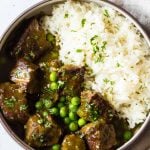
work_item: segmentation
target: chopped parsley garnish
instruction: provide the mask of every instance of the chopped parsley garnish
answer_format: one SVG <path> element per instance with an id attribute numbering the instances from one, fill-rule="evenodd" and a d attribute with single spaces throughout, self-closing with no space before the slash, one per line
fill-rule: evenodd
<path id="1" fill-rule="evenodd" d="M 105 15 L 103 16 L 110 17 L 110 14 L 109 16 L 108 10 L 105 9 L 103 14 Z"/>
<path id="2" fill-rule="evenodd" d="M 49 93 L 50 94 L 54 92 L 49 88 L 51 87 L 45 87 L 43 88 L 42 89 L 42 93 Z"/>
<path id="3" fill-rule="evenodd" d="M 77 49 L 76 52 L 81 53 L 82 51 L 82 49 Z"/>
<path id="4" fill-rule="evenodd" d="M 35 58 L 35 55 L 33 51 L 31 51 L 30 50 L 29 55 L 31 58 Z"/>
<path id="5" fill-rule="evenodd" d="M 98 108 L 93 104 L 90 104 L 89 107 L 90 111 L 90 115 L 93 121 L 96 121 L 99 117 L 100 116 L 100 112 Z"/>
<path id="6" fill-rule="evenodd" d="M 60 81 L 59 79 L 58 84 L 58 89 L 62 88 L 64 86 L 65 82 L 64 81 Z"/>
<path id="7" fill-rule="evenodd" d="M 86 22 L 86 19 L 82 19 L 81 23 L 82 27 L 84 27 Z"/>
<path id="8" fill-rule="evenodd" d="M 37 123 L 42 124 L 43 124 L 44 120 L 43 119 L 39 119 L 38 118 Z"/>
<path id="9" fill-rule="evenodd" d="M 100 62 L 104 62 L 105 56 L 106 58 L 106 53 L 104 51 L 106 48 L 107 42 L 105 41 L 103 41 L 101 46 L 99 45 L 101 44 L 99 44 L 101 40 L 99 36 L 98 35 L 94 35 L 90 40 L 90 42 L 92 46 L 94 55 L 95 63 Z"/>
<path id="10" fill-rule="evenodd" d="M 44 123 L 44 127 L 46 128 L 50 128 L 52 124 L 51 122 L 47 121 Z"/>
<path id="11" fill-rule="evenodd" d="M 97 57 L 96 55 L 95 62 L 95 63 L 102 62 L 104 62 L 104 60 L 106 56 L 100 53 Z"/>
<path id="12" fill-rule="evenodd" d="M 95 54 L 98 50 L 99 52 L 99 47 L 97 45 L 93 45 L 93 51 Z"/>
<path id="13" fill-rule="evenodd" d="M 5 98 L 4 103 L 8 108 L 13 108 L 15 105 L 16 100 L 15 97 L 12 96 L 11 98 Z"/>
<path id="14" fill-rule="evenodd" d="M 114 85 L 115 83 L 115 81 L 110 80 L 106 78 L 102 80 L 104 81 L 103 82 L 106 84 L 110 83 L 110 85 Z"/>
<path id="15" fill-rule="evenodd" d="M 109 92 L 110 90 L 110 94 L 113 94 L 113 88 L 110 88 Z"/>
<path id="16" fill-rule="evenodd" d="M 110 79 L 109 81 L 106 77 L 104 80 L 103 78 L 103 82 L 107 84 L 108 82 L 109 84 Z"/>
<path id="17" fill-rule="evenodd" d="M 65 13 L 64 18 L 68 18 L 69 14 L 67 13 Z"/>
<path id="18" fill-rule="evenodd" d="M 120 67 L 121 66 L 120 63 L 117 62 L 116 67 Z"/>
<path id="19" fill-rule="evenodd" d="M 91 45 L 94 45 L 98 43 L 95 41 L 99 36 L 98 35 L 94 35 L 90 40 Z"/>
<path id="20" fill-rule="evenodd" d="M 28 106 L 24 104 L 20 106 L 20 111 L 23 111 L 27 109 L 28 107 Z"/>
<path id="21" fill-rule="evenodd" d="M 75 30 L 71 30 L 71 32 L 78 32 Z"/>
<path id="22" fill-rule="evenodd" d="M 110 81 L 110 84 L 113 85 L 115 84 L 115 81 Z"/>
<path id="23" fill-rule="evenodd" d="M 98 50 L 99 52 L 98 41 L 99 36 L 98 35 L 94 35 L 90 40 L 91 46 L 92 44 L 94 55 Z"/>
<path id="24" fill-rule="evenodd" d="M 102 50 L 106 49 L 107 42 L 105 41 L 102 42 L 101 50 L 104 51 Z"/>

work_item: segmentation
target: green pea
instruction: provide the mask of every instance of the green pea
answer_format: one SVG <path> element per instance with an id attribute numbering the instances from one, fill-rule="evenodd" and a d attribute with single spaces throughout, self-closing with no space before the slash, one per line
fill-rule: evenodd
<path id="1" fill-rule="evenodd" d="M 69 117 L 65 117 L 64 119 L 64 123 L 67 124 L 69 124 L 71 121 Z"/>
<path id="2" fill-rule="evenodd" d="M 61 108 L 60 111 L 60 116 L 62 117 L 66 117 L 67 115 L 67 106 L 66 108 L 65 106 Z"/>
<path id="3" fill-rule="evenodd" d="M 37 101 L 39 102 L 36 102 L 35 106 L 37 109 L 41 109 L 43 105 L 43 102 L 41 101 Z"/>
<path id="4" fill-rule="evenodd" d="M 71 122 L 69 125 L 69 127 L 70 131 L 74 131 L 78 130 L 78 124 L 75 122 Z"/>
<path id="5" fill-rule="evenodd" d="M 65 96 L 61 96 L 60 99 L 61 102 L 65 102 L 66 99 Z"/>
<path id="6" fill-rule="evenodd" d="M 50 85 L 51 90 L 55 91 L 56 90 L 58 89 L 58 83 L 54 82 L 53 81 Z"/>
<path id="7" fill-rule="evenodd" d="M 59 112 L 58 108 L 54 107 L 50 109 L 49 110 L 50 114 L 55 115 L 55 116 L 59 115 Z"/>
<path id="8" fill-rule="evenodd" d="M 64 106 L 64 103 L 60 102 L 57 104 L 58 108 L 60 108 Z"/>
<path id="9" fill-rule="evenodd" d="M 52 150 L 60 150 L 61 148 L 59 144 L 55 144 L 52 146 Z"/>
<path id="10" fill-rule="evenodd" d="M 42 113 L 44 117 L 47 117 L 48 116 L 48 112 L 47 111 L 43 111 L 43 113 Z"/>
<path id="11" fill-rule="evenodd" d="M 78 124 L 80 127 L 85 125 L 86 124 L 86 120 L 82 118 L 81 117 L 78 121 Z"/>
<path id="12" fill-rule="evenodd" d="M 51 100 L 44 100 L 44 104 L 45 108 L 49 109 L 50 108 L 52 107 L 53 103 Z"/>
<path id="13" fill-rule="evenodd" d="M 75 113 L 71 112 L 70 111 L 69 116 L 70 120 L 74 121 L 77 120 L 77 115 Z"/>
<path id="14" fill-rule="evenodd" d="M 53 72 L 50 73 L 50 81 L 55 82 L 53 81 L 57 81 L 57 73 L 53 71 Z"/>
<path id="15" fill-rule="evenodd" d="M 125 131 L 123 136 L 124 138 L 124 140 L 128 141 L 132 136 L 132 135 L 131 131 Z"/>
<path id="16" fill-rule="evenodd" d="M 46 36 L 47 41 L 52 42 L 56 41 L 55 40 L 55 37 L 50 33 L 49 32 Z"/>
<path id="17" fill-rule="evenodd" d="M 77 112 L 78 108 L 78 106 L 77 105 L 69 104 L 69 110 L 72 112 Z"/>
<path id="18" fill-rule="evenodd" d="M 71 103 L 74 105 L 79 105 L 80 103 L 80 98 L 78 97 L 74 97 L 71 99 Z"/>

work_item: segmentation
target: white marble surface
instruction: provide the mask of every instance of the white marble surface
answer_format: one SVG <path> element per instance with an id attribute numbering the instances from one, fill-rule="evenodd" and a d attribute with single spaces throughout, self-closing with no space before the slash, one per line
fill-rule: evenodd
<path id="1" fill-rule="evenodd" d="M 0 0 L 0 38 L 4 32 L 12 21 L 13 20 L 17 17 L 20 13 L 41 0 Z M 150 0 L 109 0 L 113 2 L 114 2 L 127 10 L 139 20 L 148 31 L 150 31 Z M 23 150 L 6 132 L 0 124 L 0 150 Z M 135 143 L 135 145 L 128 149 L 139 150 L 146 150 L 150 144 L 150 130 L 148 126 L 146 130 L 146 131 Z"/>

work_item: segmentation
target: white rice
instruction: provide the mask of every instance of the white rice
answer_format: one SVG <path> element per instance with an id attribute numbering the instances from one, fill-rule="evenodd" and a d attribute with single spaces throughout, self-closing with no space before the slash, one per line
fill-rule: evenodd
<path id="1" fill-rule="evenodd" d="M 136 124 L 142 123 L 145 119 L 150 109 L 150 64 L 148 55 L 150 54 L 150 49 L 144 38 L 141 37 L 138 31 L 130 21 L 121 15 L 116 11 L 110 8 L 105 7 L 101 7 L 94 3 L 65 2 L 67 3 L 56 5 L 53 9 L 52 16 L 45 16 L 42 21 L 43 21 L 42 25 L 46 31 L 49 31 L 56 36 L 60 46 L 59 58 L 66 64 L 72 64 L 80 66 L 88 65 L 91 69 L 93 73 L 90 75 L 94 75 L 94 82 L 90 82 L 90 87 L 94 90 L 103 94 L 119 113 L 120 117 L 127 119 L 129 124 L 130 128 L 134 128 Z M 93 50 L 96 46 L 100 49 L 94 54 Z M 98 62 L 95 62 L 99 55 L 102 56 Z M 93 40 L 94 44 L 90 44 L 93 36 L 95 40 Z"/>

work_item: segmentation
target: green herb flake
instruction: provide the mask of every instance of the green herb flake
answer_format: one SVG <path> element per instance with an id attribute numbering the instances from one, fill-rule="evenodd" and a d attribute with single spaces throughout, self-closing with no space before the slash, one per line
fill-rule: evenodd
<path id="1" fill-rule="evenodd" d="M 11 98 L 5 98 L 4 103 L 8 108 L 13 108 L 15 105 L 16 100 L 15 97 L 12 96 Z"/>
<path id="2" fill-rule="evenodd" d="M 42 124 L 43 124 L 44 120 L 43 119 L 39 119 L 38 118 L 37 123 Z"/>
<path id="3" fill-rule="evenodd" d="M 120 63 L 117 62 L 116 67 L 121 67 Z"/>
<path id="4" fill-rule="evenodd" d="M 100 113 L 99 109 L 93 104 L 91 104 L 88 106 L 90 111 L 90 115 L 93 121 L 95 121 L 99 118 L 100 114 Z"/>
<path id="5" fill-rule="evenodd" d="M 62 88 L 64 86 L 65 82 L 64 81 L 60 81 L 59 79 L 58 84 L 58 89 Z"/>
<path id="6" fill-rule="evenodd" d="M 76 51 L 77 53 L 81 53 L 82 51 L 82 49 L 77 49 Z"/>
<path id="7" fill-rule="evenodd" d="M 115 81 L 110 81 L 110 84 L 113 85 L 115 84 Z"/>
<path id="8" fill-rule="evenodd" d="M 115 81 L 110 80 L 106 78 L 102 80 L 104 81 L 103 82 L 107 84 L 108 82 L 110 85 L 114 85 L 115 83 Z"/>
<path id="9" fill-rule="evenodd" d="M 106 53 L 104 53 L 104 51 L 106 48 L 107 42 L 105 41 L 102 42 L 101 46 L 99 46 L 99 36 L 98 35 L 94 35 L 90 40 L 90 42 L 92 46 L 94 55 L 95 63 L 102 62 L 104 62 L 105 56 L 106 58 Z"/>
<path id="10" fill-rule="evenodd" d="M 107 84 L 108 83 L 111 81 L 106 78 L 102 80 L 104 81 L 103 82 Z"/>
<path id="11" fill-rule="evenodd" d="M 35 58 L 35 55 L 33 51 L 31 51 L 30 50 L 29 55 L 31 58 Z"/>
<path id="12" fill-rule="evenodd" d="M 64 18 L 68 18 L 69 16 L 69 14 L 67 13 L 65 13 Z"/>
<path id="13" fill-rule="evenodd" d="M 98 50 L 99 52 L 99 48 L 96 44 L 95 46 L 94 44 L 93 49 L 94 55 Z"/>
<path id="14" fill-rule="evenodd" d="M 46 121 L 44 125 L 45 128 L 50 128 L 52 125 L 52 123 L 47 121 Z"/>
<path id="15" fill-rule="evenodd" d="M 78 32 L 75 30 L 71 30 L 71 32 Z"/>
<path id="16" fill-rule="evenodd" d="M 104 51 L 102 50 L 106 49 L 107 42 L 105 41 L 102 42 L 101 50 Z"/>
<path id="17" fill-rule="evenodd" d="M 110 94 L 113 94 L 113 88 L 110 89 Z"/>
<path id="18" fill-rule="evenodd" d="M 105 15 L 103 16 L 110 17 L 110 14 L 109 16 L 108 10 L 105 9 L 103 14 Z"/>
<path id="19" fill-rule="evenodd" d="M 82 19 L 81 23 L 82 27 L 84 27 L 86 22 L 86 19 Z"/>
<path id="20" fill-rule="evenodd" d="M 104 63 L 105 56 L 100 53 L 97 57 L 96 55 L 95 62 L 96 63 L 100 62 Z"/>
<path id="21" fill-rule="evenodd" d="M 20 111 L 25 111 L 28 107 L 28 106 L 24 104 L 20 106 Z"/>
<path id="22" fill-rule="evenodd" d="M 91 45 L 94 45 L 98 43 L 96 41 L 95 42 L 96 38 L 100 37 L 98 35 L 94 35 L 90 40 Z"/>

